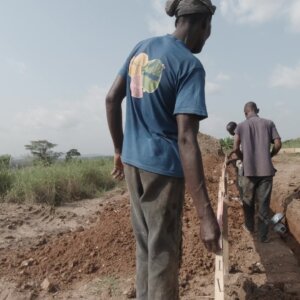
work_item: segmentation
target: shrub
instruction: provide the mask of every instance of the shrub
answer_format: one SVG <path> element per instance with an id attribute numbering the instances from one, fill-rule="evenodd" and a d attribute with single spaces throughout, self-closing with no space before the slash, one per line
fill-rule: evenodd
<path id="1" fill-rule="evenodd" d="M 112 188 L 116 185 L 116 181 L 111 178 L 110 173 L 112 166 L 112 159 L 96 159 L 92 160 L 72 161 L 68 163 L 58 163 L 46 167 L 40 165 L 19 170 L 15 172 L 14 180 L 11 187 L 4 197 L 5 201 L 18 202 L 29 202 L 46 203 L 50 205 L 60 205 L 61 203 L 84 199 L 97 197 L 103 192 Z"/>
<path id="2" fill-rule="evenodd" d="M 11 188 L 13 186 L 14 178 L 13 173 L 8 170 L 6 170 L 0 169 L 0 196 L 4 196 Z"/>
<path id="3" fill-rule="evenodd" d="M 220 139 L 220 143 L 223 151 L 226 152 L 228 152 L 233 149 L 234 142 L 233 138 L 229 137 L 222 139 Z"/>
<path id="4" fill-rule="evenodd" d="M 9 168 L 11 157 L 10 155 L 1 155 L 0 158 L 0 170 L 5 170 L 9 169 Z"/>

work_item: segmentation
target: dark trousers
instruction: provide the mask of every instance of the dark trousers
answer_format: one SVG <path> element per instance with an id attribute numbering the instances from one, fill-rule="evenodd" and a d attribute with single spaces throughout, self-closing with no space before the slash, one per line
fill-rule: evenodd
<path id="1" fill-rule="evenodd" d="M 245 224 L 248 229 L 253 232 L 255 223 L 254 221 L 255 211 L 255 202 L 257 202 L 258 208 L 258 234 L 261 241 L 263 241 L 267 238 L 268 232 L 268 224 L 270 208 L 270 201 L 272 189 L 273 181 L 272 175 L 267 177 L 243 177 L 242 181 L 243 199 L 243 207 L 245 220 Z"/>
<path id="2" fill-rule="evenodd" d="M 139 169 L 125 164 L 125 176 L 131 199 L 131 219 L 136 241 L 136 278 L 137 300 L 175 300 L 179 298 L 178 291 L 178 274 L 181 256 L 182 225 L 181 221 L 184 196 L 184 180 L 179 178 L 164 176 L 144 171 Z"/>

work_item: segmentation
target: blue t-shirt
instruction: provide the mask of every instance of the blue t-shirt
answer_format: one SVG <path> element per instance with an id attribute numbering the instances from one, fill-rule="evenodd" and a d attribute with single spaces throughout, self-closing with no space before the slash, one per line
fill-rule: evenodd
<path id="1" fill-rule="evenodd" d="M 126 119 L 122 155 L 123 162 L 153 173 L 176 177 L 183 177 L 183 172 L 179 154 L 178 141 L 178 132 L 176 118 L 176 114 L 193 114 L 204 120 L 207 116 L 205 101 L 205 72 L 201 63 L 182 42 L 171 35 L 165 36 L 152 38 L 141 42 L 134 48 L 120 71 L 119 75 L 126 79 L 127 85 Z"/>

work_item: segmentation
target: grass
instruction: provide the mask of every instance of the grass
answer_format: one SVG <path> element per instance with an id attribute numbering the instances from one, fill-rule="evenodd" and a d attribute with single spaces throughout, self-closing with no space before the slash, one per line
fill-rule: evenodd
<path id="1" fill-rule="evenodd" d="M 117 182 L 112 179 L 110 175 L 112 167 L 112 159 L 104 158 L 106 159 L 84 160 L 77 160 L 67 163 L 57 163 L 48 167 L 38 166 L 27 167 L 19 170 L 4 170 L 0 171 L 0 197 L 1 201 L 23 203 L 44 203 L 55 206 L 59 205 L 65 202 L 69 202 L 84 199 L 89 199 L 97 197 L 102 193 L 111 189 L 116 186 Z"/>
<path id="2" fill-rule="evenodd" d="M 295 139 L 287 140 L 282 143 L 282 147 L 285 148 L 300 148 L 300 138 Z"/>

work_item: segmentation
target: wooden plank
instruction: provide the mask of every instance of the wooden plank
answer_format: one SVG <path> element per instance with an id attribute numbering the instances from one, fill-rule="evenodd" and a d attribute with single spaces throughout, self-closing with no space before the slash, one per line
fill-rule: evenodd
<path id="1" fill-rule="evenodd" d="M 222 250 L 221 253 L 217 254 L 215 258 L 215 300 L 224 300 L 224 274 L 228 274 L 229 270 L 229 256 L 228 233 L 228 227 L 227 204 L 226 202 L 227 198 L 227 176 L 226 167 L 227 159 L 226 157 L 224 163 L 222 167 L 222 171 L 219 184 L 218 200 L 217 217 L 220 228 L 221 229 L 220 246 Z"/>
<path id="2" fill-rule="evenodd" d="M 229 252 L 228 233 L 228 224 L 227 209 L 227 205 L 224 201 L 223 206 L 223 230 L 222 234 L 223 242 L 223 261 L 224 275 L 228 275 L 229 273 Z"/>
<path id="3" fill-rule="evenodd" d="M 228 275 L 229 273 L 229 252 L 228 233 L 228 214 L 227 195 L 227 182 L 228 178 L 226 169 L 227 163 L 226 165 L 227 159 L 225 159 L 224 166 L 224 174 L 223 183 L 224 187 L 223 202 L 223 231 L 222 235 L 223 239 L 223 255 L 224 271 L 224 275 Z"/>
<path id="4" fill-rule="evenodd" d="M 218 254 L 215 258 L 215 300 L 224 300 L 224 283 L 223 264 L 223 258 L 222 254 Z"/>
<path id="5" fill-rule="evenodd" d="M 224 300 L 224 279 L 223 258 L 223 239 L 222 235 L 223 221 L 223 207 L 222 186 L 222 176 L 221 176 L 219 184 L 218 200 L 217 217 L 218 222 L 221 230 L 220 244 L 221 250 L 222 248 L 221 253 L 217 254 L 215 258 L 215 282 L 214 286 L 215 290 L 215 299 L 218 300 Z"/>

